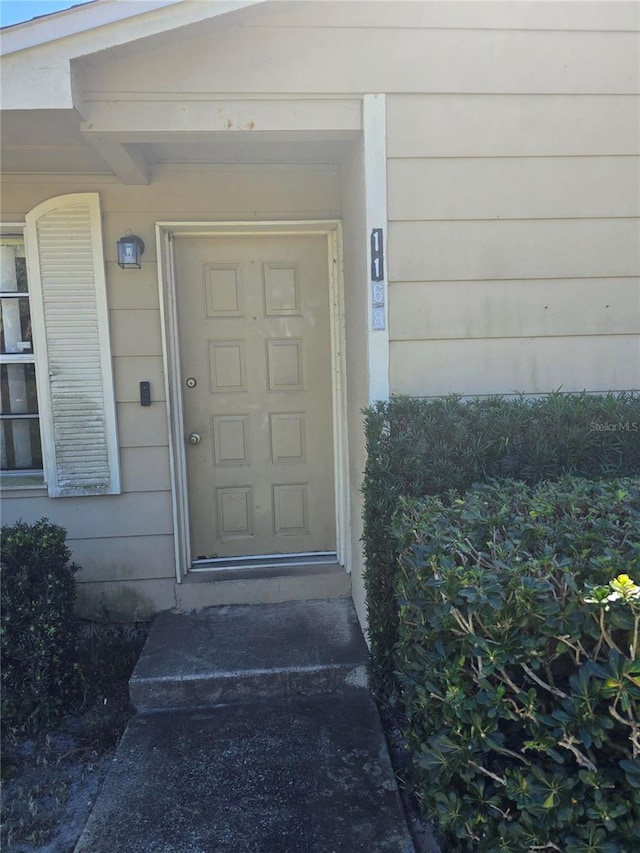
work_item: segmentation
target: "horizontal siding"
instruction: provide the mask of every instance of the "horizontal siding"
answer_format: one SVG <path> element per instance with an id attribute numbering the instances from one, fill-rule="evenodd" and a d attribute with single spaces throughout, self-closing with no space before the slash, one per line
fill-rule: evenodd
<path id="1" fill-rule="evenodd" d="M 514 94 L 479 94 L 476 84 L 455 94 L 438 93 L 392 94 L 387 98 L 391 376 L 391 391 L 418 395 L 502 393 L 624 389 L 638 386 L 640 359 L 640 230 L 637 218 L 640 213 L 640 101 L 638 93 L 637 60 L 627 54 L 628 71 L 635 67 L 636 86 L 593 95 L 585 72 L 582 87 L 554 90 L 546 85 L 546 70 L 551 69 L 557 82 L 563 78 L 553 61 L 573 56 L 562 49 L 579 43 L 578 33 L 558 34 L 556 57 L 548 67 L 544 49 L 539 56 L 539 73 L 529 91 L 515 83 Z M 521 47 L 530 56 L 535 46 L 552 43 L 532 37 Z M 612 33 L 601 42 L 607 52 L 621 44 Z M 552 16 L 558 11 L 558 4 L 538 4 Z M 574 7 L 574 21 L 587 6 Z M 572 13 L 566 5 L 560 15 Z"/>
<path id="2" fill-rule="evenodd" d="M 160 315 L 159 308 L 143 310 L 137 309 L 110 311 L 111 338 L 112 356 L 162 356 L 162 339 Z"/>
<path id="3" fill-rule="evenodd" d="M 114 374 L 118 403 L 135 403 L 139 405 L 140 397 L 139 382 L 148 380 L 151 384 L 151 395 L 152 405 L 165 402 L 165 380 L 162 356 L 155 356 L 118 356 L 113 358 Z"/>
<path id="4" fill-rule="evenodd" d="M 640 233 L 637 220 L 561 220 L 427 222 L 421 221 L 391 222 L 389 228 L 389 273 L 391 281 L 460 280 L 542 278 L 612 277 L 640 275 Z"/>
<path id="5" fill-rule="evenodd" d="M 164 446 L 168 448 L 169 441 L 168 434 L 167 413 L 165 405 L 160 404 L 147 407 L 141 407 L 139 402 L 117 403 L 117 411 L 119 442 L 121 448 L 132 447 L 155 447 Z"/>
<path id="6" fill-rule="evenodd" d="M 388 210 L 390 220 L 580 218 L 632 217 L 640 215 L 640 157 L 566 157 L 524 158 L 510 157 L 506 158 L 402 159 L 390 160 L 388 167 Z"/>
<path id="7" fill-rule="evenodd" d="M 426 340 L 593 335 L 633 335 L 640 329 L 640 279 L 573 279 L 449 282 L 395 283 L 391 285 L 389 295 L 390 335 L 392 340 Z"/>
<path id="8" fill-rule="evenodd" d="M 53 148 L 49 150 L 45 147 L 41 148 L 37 154 L 37 163 L 35 170 L 42 172 L 58 170 L 62 172 L 83 172 L 88 173 L 105 171 L 104 161 L 92 149 L 86 146 L 71 146 L 63 148 Z M 32 149 L 26 147 L 10 146 L 3 146 L 2 157 L 2 168 L 13 173 L 34 171 L 34 153 Z"/>
<path id="9" fill-rule="evenodd" d="M 640 337 L 631 336 L 549 337 L 513 339 L 392 342 L 390 350 L 390 381 L 392 392 L 420 396 L 436 396 L 454 393 L 465 395 L 504 394 L 519 392 L 540 393 L 561 389 L 565 392 L 588 390 L 599 392 L 637 388 L 640 359 Z"/>
<path id="10" fill-rule="evenodd" d="M 636 155 L 640 153 L 640 98 L 636 95 L 517 95 L 423 94 L 411 95 L 393 94 L 387 97 L 387 153 L 390 158 L 417 157 L 577 156 L 610 155 Z"/>
<path id="11" fill-rule="evenodd" d="M 357 28 L 381 27 L 394 29 L 407 27 L 464 28 L 571 29 L 582 30 L 623 30 L 636 31 L 640 28 L 639 13 L 636 3 L 615 1 L 577 3 L 573 0 L 548 2 L 537 0 L 519 0 L 515 2 L 479 2 L 475 0 L 430 0 L 426 2 L 411 0 L 390 0 L 372 3 L 333 0 L 327 12 L 326 3 L 276 4 L 245 22 L 244 26 L 249 27 L 268 22 L 270 26 L 342 27 Z"/>
<path id="12" fill-rule="evenodd" d="M 26 497 L 3 502 L 3 523 L 9 524 L 19 519 L 31 523 L 44 516 L 65 528 L 70 539 L 87 540 L 145 535 L 146 536 L 172 534 L 171 495 L 167 492 L 126 493 L 118 496 L 94 496 L 90 498 L 70 498 L 60 499 L 38 498 L 30 499 Z"/>
<path id="13" fill-rule="evenodd" d="M 125 492 L 166 491 L 170 493 L 171 487 L 169 457 L 166 447 L 139 447 L 122 448 L 121 453 L 123 488 Z"/>
<path id="14" fill-rule="evenodd" d="M 312 166 L 210 166 L 205 165 L 159 166 L 153 167 L 152 182 L 143 189 L 123 185 L 105 188 L 105 231 L 107 239 L 118 238 L 122 215 L 129 221 L 131 230 L 146 221 L 145 217 L 136 218 L 138 214 L 153 211 L 158 220 L 205 219 L 272 218 L 276 215 L 287 217 L 293 214 L 300 216 L 313 212 L 325 215 L 338 212 L 340 208 L 339 183 L 335 167 Z M 149 242 L 152 255 L 144 255 L 145 260 L 155 259 L 153 241 Z"/>
<path id="15" fill-rule="evenodd" d="M 148 251 L 145 242 L 145 252 L 142 258 L 142 269 L 134 271 L 121 269 L 115 260 L 116 244 L 118 236 L 114 237 L 113 232 L 117 233 L 118 229 L 114 227 L 110 236 L 110 241 L 105 244 L 105 251 L 107 255 L 106 267 L 108 296 L 108 303 L 111 310 L 141 310 L 158 309 L 158 268 L 156 262 L 147 260 Z M 140 224 L 146 233 L 149 226 L 148 220 Z"/>
<path id="16" fill-rule="evenodd" d="M 156 535 L 154 536 L 133 536 L 129 537 L 75 540 L 68 540 L 67 544 L 72 552 L 72 559 L 78 563 L 82 569 L 76 576 L 78 582 L 82 584 L 100 581 L 141 580 L 156 578 L 175 578 L 175 562 L 173 548 L 173 537 L 169 535 Z"/>
<path id="17" fill-rule="evenodd" d="M 413 93 L 503 93 L 626 94 L 638 92 L 636 32 L 594 32 L 527 30 L 426 29 L 346 28 L 264 27 L 239 27 L 208 34 L 199 39 L 174 44 L 87 69 L 85 85 L 91 97 L 106 93 L 128 93 L 135 89 L 148 95 L 178 92 L 191 95 L 223 93 L 245 94 L 346 94 L 368 92 Z"/>
<path id="18" fill-rule="evenodd" d="M 335 166 L 311 165 L 199 165 L 157 166 L 152 168 L 152 183 L 145 186 L 128 186 L 111 177 L 70 176 L 61 180 L 49 176 L 13 177 L 3 178 L 3 218 L 19 217 L 44 200 L 65 192 L 100 191 L 106 262 L 116 262 L 116 243 L 126 228 L 142 237 L 145 243 L 143 262 L 155 261 L 155 244 L 154 223 L 159 220 L 202 220 L 223 221 L 227 218 L 267 219 L 284 214 L 291 218 L 303 218 L 310 210 L 328 218 L 340 211 L 340 192 L 339 177 Z"/>

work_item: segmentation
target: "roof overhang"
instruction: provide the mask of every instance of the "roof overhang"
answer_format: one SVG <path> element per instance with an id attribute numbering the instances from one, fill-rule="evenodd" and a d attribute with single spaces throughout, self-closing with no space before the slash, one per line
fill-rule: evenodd
<path id="1" fill-rule="evenodd" d="M 200 0 L 95 0 L 95 2 L 4 29 L 0 44 L 2 79 L 2 110 L 82 109 L 74 81 L 73 62 L 103 51 L 112 50 L 230 14 L 266 2 L 266 0 L 215 0 L 211 3 Z"/>
<path id="2" fill-rule="evenodd" d="M 101 44 L 97 44 L 91 52 L 108 48 L 143 37 L 175 28 L 177 24 L 176 11 L 167 8 L 181 6 L 179 26 L 219 16 L 242 8 L 260 3 L 265 0 L 195 0 L 105 0 L 91 0 L 82 5 L 3 28 L 0 46 L 0 56 L 7 55 L 64 39 L 93 33 Z M 134 30 L 112 29 L 98 37 L 97 31 L 110 25 L 147 16 L 161 10 L 169 11 L 163 16 L 147 17 L 139 28 L 140 21 L 136 22 Z"/>
<path id="3" fill-rule="evenodd" d="M 225 94 L 184 100 L 168 97 L 129 99 L 114 91 L 84 100 L 88 72 L 139 54 L 156 56 L 175 42 L 201 37 L 203 33 L 220 36 L 224 31 L 269 17 L 274 0 L 96 0 L 85 5 L 3 30 L 2 49 L 2 161 L 4 174 L 112 174 L 125 184 L 150 184 L 154 167 L 167 163 L 250 162 L 334 162 L 362 129 L 361 97 L 236 98 Z"/>

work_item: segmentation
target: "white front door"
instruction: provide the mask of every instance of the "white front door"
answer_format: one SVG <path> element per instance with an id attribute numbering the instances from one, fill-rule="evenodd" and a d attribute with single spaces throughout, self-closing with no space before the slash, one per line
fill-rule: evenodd
<path id="1" fill-rule="evenodd" d="M 331 358 L 327 242 L 320 236 L 175 236 L 176 282 L 188 481 L 192 559 L 324 551 L 336 550 L 332 416 Z"/>

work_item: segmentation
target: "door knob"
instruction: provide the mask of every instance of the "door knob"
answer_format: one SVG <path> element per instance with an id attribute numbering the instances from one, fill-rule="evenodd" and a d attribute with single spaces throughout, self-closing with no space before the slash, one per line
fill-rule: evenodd
<path id="1" fill-rule="evenodd" d="M 191 444 L 195 445 L 199 444 L 201 440 L 201 436 L 197 432 L 193 432 L 189 435 L 188 439 Z"/>

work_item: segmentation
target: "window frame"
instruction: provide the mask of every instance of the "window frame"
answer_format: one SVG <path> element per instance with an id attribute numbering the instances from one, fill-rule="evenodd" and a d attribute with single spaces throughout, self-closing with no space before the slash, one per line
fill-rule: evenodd
<path id="1" fill-rule="evenodd" d="M 38 353 L 40 346 L 39 337 L 33 319 L 33 306 L 34 302 L 29 271 L 29 248 L 27 244 L 26 223 L 22 222 L 0 222 L 0 239 L 12 237 L 22 241 L 24 249 L 27 268 L 27 293 L 21 293 L 19 298 L 28 298 L 32 331 L 32 348 L 30 353 L 0 353 L 0 364 L 33 364 L 38 406 L 37 417 L 39 425 L 41 455 L 42 459 L 42 468 L 36 469 L 0 470 L 0 487 L 3 491 L 10 489 L 45 489 L 47 484 L 46 469 L 46 457 L 42 426 L 43 412 L 41 404 L 41 392 L 38 372 Z M 1 291 L 3 299 L 7 292 Z"/>

